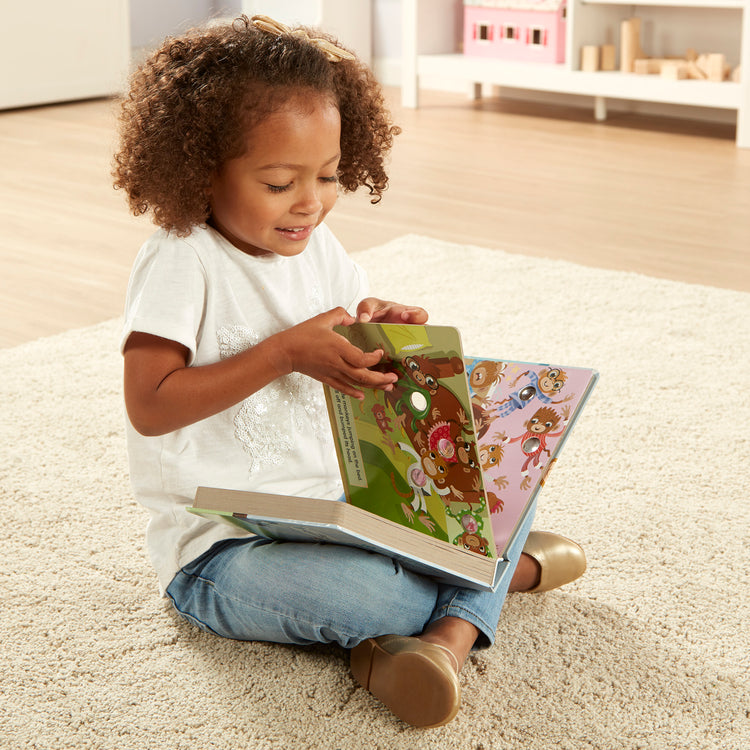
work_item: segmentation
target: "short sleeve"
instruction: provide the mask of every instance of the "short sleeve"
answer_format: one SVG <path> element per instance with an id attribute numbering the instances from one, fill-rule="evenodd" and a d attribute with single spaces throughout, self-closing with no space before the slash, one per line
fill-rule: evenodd
<path id="1" fill-rule="evenodd" d="M 122 351 L 130 334 L 136 331 L 150 334 L 178 342 L 190 351 L 188 364 L 192 364 L 197 350 L 197 343 L 206 303 L 206 272 L 198 253 L 187 241 L 171 238 L 160 232 L 150 239 L 142 248 L 136 260 L 131 274 L 126 301 L 125 318 L 120 345 Z"/>

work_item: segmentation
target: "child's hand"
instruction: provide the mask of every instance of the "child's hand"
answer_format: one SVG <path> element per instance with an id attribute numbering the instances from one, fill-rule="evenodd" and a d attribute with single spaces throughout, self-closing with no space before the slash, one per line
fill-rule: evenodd
<path id="1" fill-rule="evenodd" d="M 426 323 L 428 319 L 428 313 L 421 307 L 407 306 L 370 297 L 359 302 L 356 321 L 361 322 L 420 324 Z"/>
<path id="2" fill-rule="evenodd" d="M 276 335 L 278 345 L 275 349 L 274 365 L 280 374 L 299 372 L 307 375 L 344 393 L 360 400 L 365 397 L 360 388 L 373 388 L 391 390 L 397 378 L 396 373 L 386 373 L 370 370 L 382 360 L 383 350 L 365 353 L 332 329 L 337 325 L 351 325 L 355 320 L 342 308 L 336 308 L 295 326 Z"/>

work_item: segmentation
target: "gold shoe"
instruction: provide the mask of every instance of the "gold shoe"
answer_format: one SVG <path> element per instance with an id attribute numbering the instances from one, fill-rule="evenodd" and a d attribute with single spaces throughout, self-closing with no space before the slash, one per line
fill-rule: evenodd
<path id="1" fill-rule="evenodd" d="M 460 690 L 457 659 L 450 650 L 442 646 L 426 642 L 414 637 L 386 635 L 368 639 L 352 649 L 350 659 L 352 673 L 357 681 L 390 709 L 397 717 L 414 726 L 421 727 L 436 727 L 446 724 L 454 718 L 460 706 Z"/>
<path id="2" fill-rule="evenodd" d="M 531 556 L 539 563 L 541 570 L 539 583 L 526 592 L 544 592 L 561 586 L 571 582 L 582 576 L 586 568 L 586 557 L 583 549 L 578 544 L 567 538 L 550 532 L 530 531 L 522 552 Z"/>

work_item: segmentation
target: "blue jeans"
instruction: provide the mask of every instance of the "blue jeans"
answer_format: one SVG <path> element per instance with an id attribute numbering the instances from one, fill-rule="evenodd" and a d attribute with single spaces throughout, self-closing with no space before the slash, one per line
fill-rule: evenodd
<path id="1" fill-rule="evenodd" d="M 386 634 L 417 635 L 430 623 L 445 616 L 455 616 L 471 622 L 480 630 L 477 647 L 491 646 L 508 588 L 533 520 L 535 505 L 527 516 L 508 557 L 500 584 L 496 592 L 484 592 L 442 584 L 410 571 L 392 559 L 352 547 L 329 544 L 278 542 L 259 537 L 223 540 L 179 571 L 166 590 L 181 616 L 203 629 L 227 638 L 297 644 L 335 643 L 349 649 L 368 638 Z"/>

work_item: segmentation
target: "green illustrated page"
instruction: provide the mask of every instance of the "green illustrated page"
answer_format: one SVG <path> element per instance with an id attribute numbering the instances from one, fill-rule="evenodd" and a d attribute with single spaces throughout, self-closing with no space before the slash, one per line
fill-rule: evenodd
<path id="1" fill-rule="evenodd" d="M 384 350 L 384 357 L 377 369 L 397 373 L 398 379 L 392 391 L 365 390 L 365 399 L 361 402 L 330 388 L 326 388 L 332 425 L 348 502 L 396 522 L 487 557 L 496 555 L 487 499 L 483 485 L 466 372 L 458 330 L 451 327 L 358 323 L 335 329 L 364 351 Z"/>

